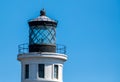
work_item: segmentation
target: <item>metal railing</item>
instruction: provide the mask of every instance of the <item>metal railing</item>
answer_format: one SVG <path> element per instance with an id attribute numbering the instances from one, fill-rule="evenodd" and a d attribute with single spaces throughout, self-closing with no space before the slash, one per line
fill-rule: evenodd
<path id="1" fill-rule="evenodd" d="M 27 43 L 22 44 L 18 45 L 18 54 L 22 54 L 29 53 L 29 44 Z M 56 53 L 66 54 L 66 46 L 60 44 L 56 44 Z"/>
<path id="2" fill-rule="evenodd" d="M 56 44 L 56 52 L 59 53 L 66 54 L 66 46 L 60 44 Z"/>

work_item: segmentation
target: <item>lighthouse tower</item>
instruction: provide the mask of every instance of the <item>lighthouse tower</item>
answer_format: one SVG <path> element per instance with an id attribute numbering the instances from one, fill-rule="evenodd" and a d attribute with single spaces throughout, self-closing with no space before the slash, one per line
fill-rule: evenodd
<path id="1" fill-rule="evenodd" d="M 66 60 L 67 60 L 67 56 L 65 55 L 66 51 L 66 50 L 65 46 L 61 45 L 57 45 L 56 42 L 56 33 L 57 21 L 53 20 L 46 16 L 46 13 L 44 9 L 40 11 L 40 16 L 39 16 L 35 19 L 28 21 L 29 27 L 29 43 L 27 44 L 23 44 L 19 45 L 19 53 L 17 57 L 17 58 L 21 63 L 21 82 L 63 82 L 62 76 L 63 74 L 63 65 Z"/>

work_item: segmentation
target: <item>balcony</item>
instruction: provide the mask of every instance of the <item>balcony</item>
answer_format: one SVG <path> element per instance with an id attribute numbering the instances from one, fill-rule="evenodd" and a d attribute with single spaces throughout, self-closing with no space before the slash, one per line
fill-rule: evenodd
<path id="1" fill-rule="evenodd" d="M 27 43 L 22 44 L 18 45 L 18 54 L 22 54 L 29 53 L 29 44 Z M 56 44 L 56 52 L 55 53 L 67 54 L 66 53 L 66 46 L 60 44 Z"/>

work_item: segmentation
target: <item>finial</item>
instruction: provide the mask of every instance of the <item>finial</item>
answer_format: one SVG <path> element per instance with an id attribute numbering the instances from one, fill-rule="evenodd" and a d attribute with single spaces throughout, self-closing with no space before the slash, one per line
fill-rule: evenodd
<path id="1" fill-rule="evenodd" d="M 45 16 L 46 14 L 44 7 L 40 12 L 40 16 Z"/>

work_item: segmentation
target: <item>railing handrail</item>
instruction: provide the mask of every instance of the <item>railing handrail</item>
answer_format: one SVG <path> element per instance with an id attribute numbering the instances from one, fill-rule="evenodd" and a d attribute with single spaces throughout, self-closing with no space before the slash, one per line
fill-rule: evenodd
<path id="1" fill-rule="evenodd" d="M 22 44 L 18 45 L 18 54 L 22 54 L 29 53 L 29 44 L 27 43 Z M 56 45 L 56 53 L 66 54 L 66 46 L 65 45 L 57 44 Z"/>

